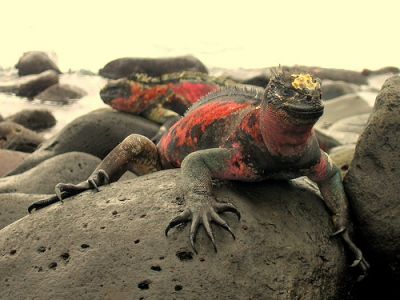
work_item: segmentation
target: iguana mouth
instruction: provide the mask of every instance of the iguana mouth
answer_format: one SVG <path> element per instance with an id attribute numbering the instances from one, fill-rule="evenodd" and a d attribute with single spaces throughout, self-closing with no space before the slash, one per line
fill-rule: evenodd
<path id="1" fill-rule="evenodd" d="M 284 106 L 285 110 L 293 116 L 297 118 L 306 119 L 315 119 L 321 117 L 324 111 L 324 106 L 321 104 L 308 105 L 292 104 L 287 104 L 285 105 Z"/>

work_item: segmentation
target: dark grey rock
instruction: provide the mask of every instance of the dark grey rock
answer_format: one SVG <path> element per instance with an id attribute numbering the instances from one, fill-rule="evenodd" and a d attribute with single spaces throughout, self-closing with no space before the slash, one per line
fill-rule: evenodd
<path id="1" fill-rule="evenodd" d="M 0 177 L 4 176 L 5 175 L 16 168 L 19 164 L 20 165 L 29 154 L 27 153 L 16 151 L 4 149 L 0 149 Z"/>
<path id="2" fill-rule="evenodd" d="M 34 202 L 48 197 L 51 195 L 39 194 L 34 194 L 12 193 L 0 193 L 0 230 L 6 226 L 14 222 L 28 214 L 27 207 Z"/>
<path id="3" fill-rule="evenodd" d="M 28 75 L 17 79 L 0 82 L 0 92 L 5 93 L 12 93 L 22 97 L 32 98 L 50 86 L 58 83 L 59 79 L 58 75 L 54 70 L 49 70 L 43 72 L 39 74 L 32 75 Z"/>
<path id="4" fill-rule="evenodd" d="M 99 70 L 99 74 L 105 78 L 116 79 L 127 77 L 135 73 L 144 73 L 154 77 L 169 73 L 185 71 L 195 71 L 204 73 L 208 72 L 206 68 L 202 62 L 193 56 L 189 55 L 185 56 L 162 58 L 120 58 L 107 63 L 103 68 Z"/>
<path id="5" fill-rule="evenodd" d="M 56 120 L 50 110 L 44 109 L 25 109 L 21 111 L 6 118 L 6 121 L 10 121 L 21 125 L 25 127 L 34 131 L 39 131 L 51 128 L 56 124 Z"/>
<path id="6" fill-rule="evenodd" d="M 0 113 L 0 122 L 4 121 L 4 119 Z"/>
<path id="7" fill-rule="evenodd" d="M 33 167 L 44 160 L 59 154 L 74 151 L 89 153 L 102 159 L 117 145 L 126 137 L 132 133 L 136 133 L 151 137 L 158 131 L 159 126 L 152 122 L 140 117 L 115 111 L 109 108 L 96 110 L 80 117 L 71 122 L 52 138 L 47 141 L 36 151 L 25 160 L 19 167 L 8 175 L 14 175 L 25 171 Z"/>
<path id="8" fill-rule="evenodd" d="M 328 131 L 323 129 L 317 128 L 315 128 L 314 131 L 318 141 L 320 147 L 323 151 L 328 152 L 329 152 L 329 150 L 335 147 L 342 145 L 342 143 L 338 140 L 336 139 L 327 132 Z"/>
<path id="9" fill-rule="evenodd" d="M 19 151 L 26 152 L 31 152 L 35 151 L 40 144 L 44 141 L 43 137 L 35 132 L 15 123 L 6 121 L 0 123 L 0 149 L 6 149 Z"/>
<path id="10" fill-rule="evenodd" d="M 357 85 L 341 81 L 330 81 L 328 82 L 324 81 L 321 86 L 322 92 L 322 99 L 324 100 L 328 100 L 342 96 L 347 94 L 351 94 L 355 93 L 360 90 L 359 86 Z"/>
<path id="11" fill-rule="evenodd" d="M 324 68 L 318 67 L 302 66 L 294 66 L 290 67 L 284 66 L 282 69 L 291 73 L 295 73 L 304 72 L 309 73 L 323 80 L 342 81 L 355 84 L 362 85 L 368 85 L 367 77 L 360 73 L 360 72 L 348 70 L 340 69 Z"/>
<path id="12" fill-rule="evenodd" d="M 360 135 L 364 130 L 366 126 L 368 119 L 370 115 L 369 113 L 365 114 L 357 115 L 342 119 L 336 122 L 325 131 L 328 135 L 341 142 L 341 144 L 353 144 L 357 143 L 357 141 Z"/>
<path id="13" fill-rule="evenodd" d="M 52 70 L 59 74 L 61 73 L 59 69 L 53 61 L 49 57 L 47 53 L 40 51 L 28 51 L 30 52 L 25 52 L 19 60 L 15 67 L 18 71 L 19 76 L 22 76 L 34 74 L 38 74 L 48 70 Z"/>
<path id="14" fill-rule="evenodd" d="M 64 182 L 78 183 L 87 179 L 99 163 L 100 159 L 90 154 L 77 152 L 72 152 L 59 155 L 45 161 L 33 168 L 21 174 L 0 178 L 0 193 L 10 193 L 14 192 L 32 194 L 47 194 L 54 193 L 54 188 L 57 183 Z"/>
<path id="15" fill-rule="evenodd" d="M 334 148 L 330 150 L 329 155 L 332 160 L 338 167 L 341 171 L 342 178 L 343 177 L 344 177 L 348 170 L 352 160 L 353 160 L 355 149 L 355 144 L 346 144 L 348 145 L 339 146 Z"/>
<path id="16" fill-rule="evenodd" d="M 356 94 L 349 94 L 324 102 L 324 113 L 315 126 L 320 129 L 325 129 L 329 128 L 333 124 L 338 121 L 352 116 L 369 113 L 373 110 L 364 99 L 360 96 Z"/>
<path id="17" fill-rule="evenodd" d="M 365 76 L 381 75 L 386 74 L 396 74 L 400 73 L 400 69 L 396 67 L 392 66 L 388 66 L 376 70 L 364 69 L 361 73 Z"/>
<path id="18" fill-rule="evenodd" d="M 374 108 L 367 125 L 357 144 L 354 158 L 344 182 L 359 230 L 371 252 L 371 262 L 387 264 L 400 281 L 400 204 L 400 186 L 399 182 L 400 174 L 400 77 L 396 76 L 386 80 L 376 100 Z"/>
<path id="19" fill-rule="evenodd" d="M 98 193 L 90 191 L 29 215 L 0 230 L 0 274 L 4 274 L 0 284 L 0 298 L 9 299 L 39 298 L 44 299 L 60 298 L 71 299 L 298 299 L 341 299 L 346 269 L 344 253 L 340 241 L 329 237 L 333 229 L 329 215 L 316 195 L 308 190 L 297 188 L 285 182 L 272 183 L 220 185 L 214 193 L 219 201 L 231 201 L 241 210 L 243 218 L 240 222 L 229 213 L 224 215 L 237 236 L 236 241 L 224 230 L 214 227 L 219 252 L 215 253 L 204 231 L 200 230 L 197 240 L 199 255 L 194 254 L 188 239 L 188 227 L 172 230 L 167 238 L 163 232 L 168 221 L 182 210 L 182 199 L 176 184 L 178 170 L 167 170 L 132 180 L 120 182 L 101 189 Z M 51 288 L 37 288 L 44 285 Z"/>
<path id="20" fill-rule="evenodd" d="M 69 100 L 79 99 L 87 95 L 86 91 L 78 87 L 65 84 L 54 84 L 36 96 L 35 98 L 44 101 L 48 101 L 55 102 L 59 104 L 67 104 Z"/>

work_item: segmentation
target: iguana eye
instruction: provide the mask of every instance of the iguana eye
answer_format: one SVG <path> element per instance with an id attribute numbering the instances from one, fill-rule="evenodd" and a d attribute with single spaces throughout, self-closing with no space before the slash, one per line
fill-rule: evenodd
<path id="1" fill-rule="evenodd" d="M 282 91 L 282 95 L 285 97 L 290 97 L 294 96 L 295 92 L 291 89 L 285 89 Z"/>

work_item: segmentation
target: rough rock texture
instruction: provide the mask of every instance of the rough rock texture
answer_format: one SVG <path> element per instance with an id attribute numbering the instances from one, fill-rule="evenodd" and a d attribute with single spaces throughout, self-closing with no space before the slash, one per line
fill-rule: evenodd
<path id="1" fill-rule="evenodd" d="M 370 113 L 372 109 L 362 97 L 356 94 L 349 94 L 324 102 L 324 113 L 316 125 L 317 128 L 326 129 L 339 120 L 356 115 Z"/>
<path id="2" fill-rule="evenodd" d="M 339 146 L 332 149 L 329 153 L 330 158 L 332 159 L 334 163 L 338 166 L 341 171 L 342 178 L 343 177 L 344 177 L 348 170 L 352 160 L 353 160 L 355 149 L 355 144 L 349 144 L 347 145 Z"/>
<path id="3" fill-rule="evenodd" d="M 362 85 L 368 85 L 367 77 L 360 73 L 360 72 L 348 70 L 340 69 L 324 68 L 318 67 L 302 66 L 298 66 L 288 67 L 284 66 L 283 69 L 292 73 L 304 72 L 309 73 L 321 79 L 327 79 L 335 81 L 342 81 L 355 84 Z"/>
<path id="4" fill-rule="evenodd" d="M 7 121 L 8 122 L 0 122 L 0 148 L 5 149 L 14 150 L 24 152 L 31 152 L 35 151 L 38 146 L 44 141 L 43 137 L 35 132 L 15 123 Z"/>
<path id="5" fill-rule="evenodd" d="M 0 82 L 0 92 L 5 93 L 12 93 L 22 97 L 32 98 L 50 86 L 55 84 L 59 82 L 59 77 L 57 73 L 52 70 L 42 72 L 41 74 L 29 75 L 13 80 L 9 80 L 4 82 Z"/>
<path id="6" fill-rule="evenodd" d="M 29 154 L 22 152 L 3 149 L 0 149 L 0 177 L 4 176 L 5 175 L 16 168 L 19 164 L 20 165 Z"/>
<path id="7" fill-rule="evenodd" d="M 355 93 L 360 90 L 359 86 L 357 85 L 341 81 L 331 81 L 329 82 L 323 82 L 321 87 L 322 93 L 322 98 L 323 100 L 327 100 L 339 97 L 344 95 L 349 94 Z"/>
<path id="8" fill-rule="evenodd" d="M 328 135 L 338 140 L 343 144 L 355 144 L 357 141 L 360 135 L 364 130 L 366 126 L 368 119 L 370 115 L 368 112 L 367 114 L 363 114 L 357 115 L 342 119 L 336 122 L 325 131 Z"/>
<path id="9" fill-rule="evenodd" d="M 387 80 L 378 96 L 366 128 L 360 138 L 356 148 L 355 155 L 345 180 L 345 187 L 358 224 L 359 229 L 371 251 L 375 253 L 374 259 L 382 263 L 387 263 L 400 281 L 400 184 L 399 180 L 400 176 L 400 77 L 396 76 Z"/>
<path id="10" fill-rule="evenodd" d="M 46 109 L 24 109 L 15 114 L 12 115 L 6 118 L 6 121 L 10 121 L 21 125 L 27 128 L 35 131 L 39 131 L 53 127 L 56 123 L 56 119 L 50 111 Z"/>
<path id="11" fill-rule="evenodd" d="M 0 193 L 0 230 L 6 226 L 23 217 L 27 215 L 28 213 L 27 209 L 31 203 L 48 197 L 51 195 L 39 194 L 34 194 L 12 193 Z"/>
<path id="12" fill-rule="evenodd" d="M 346 269 L 343 249 L 339 240 L 329 238 L 332 229 L 328 214 L 316 195 L 305 189 L 296 188 L 286 182 L 251 184 L 237 184 L 229 189 L 223 185 L 216 188 L 217 199 L 221 201 L 232 201 L 242 211 L 242 219 L 239 223 L 230 213 L 225 215 L 237 237 L 236 241 L 222 229 L 214 228 L 219 252 L 214 252 L 202 228 L 197 239 L 199 255 L 195 255 L 189 245 L 187 228 L 172 230 L 168 238 L 164 236 L 165 224 L 182 209 L 182 199 L 176 185 L 176 176 L 180 170 L 168 170 L 101 188 L 99 193 L 90 191 L 25 217 L 0 230 L 0 274 L 4 274 L 0 284 L 0 298 L 25 299 L 37 297 L 41 299 L 275 299 L 325 299 L 340 298 Z"/>
<path id="13" fill-rule="evenodd" d="M 73 86 L 66 84 L 56 84 L 51 86 L 36 96 L 35 98 L 44 101 L 48 101 L 55 102 L 59 104 L 67 104 L 69 100 L 75 99 L 79 99 L 83 97 L 87 94 L 84 90 L 78 87 Z"/>
<path id="14" fill-rule="evenodd" d="M 99 163 L 100 159 L 90 154 L 77 152 L 69 152 L 54 157 L 45 161 L 33 168 L 21 174 L 0 178 L 0 193 L 8 193 L 15 192 L 20 193 L 43 194 L 47 194 L 54 193 L 54 188 L 56 184 L 60 182 L 77 183 L 87 179 Z"/>
<path id="15" fill-rule="evenodd" d="M 169 73 L 185 71 L 194 71 L 206 73 L 208 72 L 203 63 L 195 57 L 188 55 L 189 56 L 184 56 L 164 58 L 120 58 L 107 63 L 103 68 L 99 70 L 99 75 L 100 75 L 106 78 L 115 79 L 127 77 L 134 73 L 145 73 L 154 77 Z"/>
<path id="16" fill-rule="evenodd" d="M 107 108 L 93 111 L 74 120 L 65 127 L 55 136 L 47 141 L 34 153 L 26 159 L 24 163 L 11 173 L 10 175 L 18 174 L 33 167 L 42 161 L 49 158 L 62 153 L 74 151 L 89 153 L 102 159 L 118 144 L 128 135 L 134 133 L 141 134 L 151 138 L 158 130 L 159 126 L 152 122 L 140 117 L 115 111 Z"/>
<path id="17" fill-rule="evenodd" d="M 46 52 L 36 51 L 28 51 L 30 52 L 25 52 L 19 60 L 15 67 L 18 71 L 19 76 L 23 76 L 33 74 L 38 74 L 48 70 L 52 70 L 59 74 L 61 73 L 59 69 L 53 61 L 49 57 Z"/>

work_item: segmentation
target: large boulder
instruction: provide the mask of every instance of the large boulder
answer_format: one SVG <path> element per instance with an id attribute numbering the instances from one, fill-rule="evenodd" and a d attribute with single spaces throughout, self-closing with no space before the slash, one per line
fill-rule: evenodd
<path id="1" fill-rule="evenodd" d="M 400 185 L 399 181 L 400 175 L 400 77 L 396 76 L 389 79 L 385 82 L 376 100 L 374 108 L 367 125 L 357 144 L 354 157 L 345 180 L 345 187 L 359 230 L 371 252 L 371 256 L 375 262 L 388 265 L 400 281 Z"/>
<path id="2" fill-rule="evenodd" d="M 360 135 L 364 130 L 366 126 L 370 113 L 356 115 L 349 117 L 345 118 L 338 121 L 331 125 L 325 132 L 330 136 L 339 141 L 343 144 L 355 144 L 357 141 Z"/>
<path id="3" fill-rule="evenodd" d="M 0 178 L 0 193 L 10 193 L 12 192 L 34 194 L 47 194 L 54 193 L 54 188 L 57 183 L 62 182 L 78 183 L 84 180 L 86 180 L 100 162 L 100 159 L 90 154 L 77 152 L 71 152 L 59 155 L 45 161 L 33 168 L 21 174 Z"/>
<path id="4" fill-rule="evenodd" d="M 27 209 L 33 202 L 41 200 L 47 198 L 52 195 L 40 194 L 35 194 L 13 193 L 0 193 L 0 230 L 8 225 L 21 218 L 27 215 L 28 213 Z"/>
<path id="5" fill-rule="evenodd" d="M 67 84 L 54 84 L 36 96 L 35 98 L 43 101 L 47 101 L 54 102 L 58 104 L 67 104 L 70 100 L 74 100 L 79 99 L 87 95 L 86 91 L 78 87 Z"/>
<path id="6" fill-rule="evenodd" d="M 366 100 L 359 95 L 355 94 L 349 94 L 324 102 L 324 113 L 317 123 L 316 127 L 321 129 L 325 129 L 329 128 L 333 124 L 338 121 L 352 116 L 363 114 L 370 113 L 372 109 L 368 104 Z"/>
<path id="7" fill-rule="evenodd" d="M 56 124 L 56 120 L 52 113 L 47 109 L 24 109 L 6 118 L 6 121 L 10 121 L 21 125 L 25 127 L 34 131 L 39 131 L 51 128 Z"/>
<path id="8" fill-rule="evenodd" d="M 375 70 L 365 69 L 363 69 L 361 73 L 365 76 L 381 75 L 386 74 L 396 74 L 400 73 L 400 69 L 398 67 L 390 66 L 386 66 L 388 67 L 383 67 L 379 69 Z"/>
<path id="9" fill-rule="evenodd" d="M 8 121 L 0 122 L 0 149 L 6 149 L 19 151 L 24 152 L 34 152 L 39 145 L 44 141 L 43 137 L 37 133 L 22 126 L 16 123 Z"/>
<path id="10" fill-rule="evenodd" d="M 16 168 L 19 164 L 20 165 L 29 154 L 23 152 L 4 149 L 0 149 L 0 177 L 4 176 L 5 175 Z"/>
<path id="11" fill-rule="evenodd" d="M 197 242 L 199 254 L 193 253 L 188 238 L 188 227 L 172 230 L 167 238 L 163 232 L 168 221 L 183 209 L 183 200 L 176 183 L 179 170 L 168 170 L 102 187 L 99 193 L 90 191 L 64 201 L 25 217 L 0 230 L 0 274 L 4 274 L 0 284 L 0 298 L 11 299 L 37 298 L 42 299 L 175 299 L 338 299 L 342 297 L 346 270 L 344 252 L 339 239 L 333 239 L 329 237 L 333 229 L 329 215 L 317 195 L 309 190 L 296 187 L 286 182 L 249 184 L 219 185 L 214 189 L 218 201 L 231 201 L 241 210 L 243 219 L 239 222 L 230 213 L 223 216 L 230 224 L 236 235 L 236 240 L 220 228 L 214 227 L 219 252 L 215 253 L 203 229 L 199 231 Z"/>
<path id="12" fill-rule="evenodd" d="M 57 73 L 53 70 L 49 70 L 43 72 L 39 74 L 25 76 L 14 80 L 9 80 L 4 82 L 0 82 L 0 92 L 5 93 L 12 93 L 22 97 L 33 98 L 38 94 L 54 84 L 58 83 L 59 77 Z"/>
<path id="13" fill-rule="evenodd" d="M 107 63 L 103 68 L 99 70 L 99 74 L 105 78 L 116 79 L 127 77 L 135 73 L 144 73 L 150 76 L 156 77 L 164 74 L 185 71 L 190 71 L 206 73 L 208 72 L 206 68 L 202 62 L 193 56 L 189 55 L 185 56 L 162 58 L 120 58 Z"/>
<path id="14" fill-rule="evenodd" d="M 111 109 L 106 108 L 93 111 L 76 119 L 63 128 L 57 135 L 43 143 L 40 148 L 31 155 L 17 168 L 8 175 L 14 175 L 25 171 L 35 166 L 44 160 L 59 154 L 74 151 L 89 153 L 102 159 L 117 145 L 126 137 L 132 133 L 142 134 L 148 137 L 153 137 L 158 130 L 159 126 L 152 122 L 140 117 L 125 113 L 118 112 Z"/>
<path id="15" fill-rule="evenodd" d="M 19 60 L 15 67 L 18 71 L 19 76 L 22 76 L 34 74 L 38 74 L 48 70 L 52 70 L 59 74 L 61 73 L 59 69 L 52 59 L 51 60 L 47 53 L 40 51 L 28 51 L 30 52 L 25 52 Z"/>
<path id="16" fill-rule="evenodd" d="M 328 100 L 336 98 L 347 94 L 351 94 L 355 93 L 360 90 L 359 86 L 357 85 L 341 81 L 324 81 L 322 84 L 321 88 L 322 98 L 324 100 Z"/>

